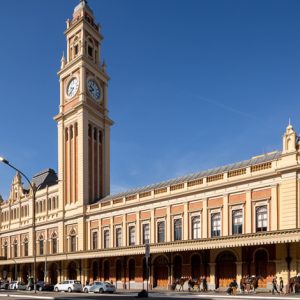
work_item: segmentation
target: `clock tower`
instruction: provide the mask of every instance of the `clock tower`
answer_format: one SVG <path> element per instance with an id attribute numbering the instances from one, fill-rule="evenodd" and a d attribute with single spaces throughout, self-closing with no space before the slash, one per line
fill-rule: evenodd
<path id="1" fill-rule="evenodd" d="M 61 68 L 58 73 L 60 84 L 60 97 L 59 114 L 54 118 L 58 124 L 58 170 L 60 198 L 62 203 L 68 212 L 72 213 L 73 210 L 96 201 L 110 193 L 110 127 L 113 123 L 108 116 L 108 102 L 107 89 L 109 77 L 106 72 L 106 66 L 104 62 L 101 64 L 100 48 L 103 37 L 100 33 L 100 26 L 95 23 L 93 12 L 85 0 L 81 0 L 74 10 L 72 20 L 67 20 L 67 28 L 65 32 L 67 43 L 67 55 L 61 58 Z"/>

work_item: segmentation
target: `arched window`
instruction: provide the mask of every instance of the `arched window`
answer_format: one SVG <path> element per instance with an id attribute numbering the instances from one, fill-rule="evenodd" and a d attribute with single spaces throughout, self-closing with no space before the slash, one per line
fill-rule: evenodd
<path id="1" fill-rule="evenodd" d="M 129 262 L 128 269 L 129 267 L 129 281 L 134 281 L 135 279 L 135 261 L 134 259 L 130 259 Z"/>
<path id="2" fill-rule="evenodd" d="M 93 59 L 94 45 L 93 40 L 90 38 L 88 38 L 87 43 L 87 48 L 86 50 L 89 58 L 90 57 L 92 59 Z"/>
<path id="3" fill-rule="evenodd" d="M 150 243 L 150 227 L 149 223 L 145 223 L 147 224 L 143 224 L 143 244 L 147 244 Z"/>
<path id="4" fill-rule="evenodd" d="M 182 219 L 175 219 L 174 222 L 174 239 L 175 241 L 180 240 L 182 240 Z"/>
<path id="5" fill-rule="evenodd" d="M 28 256 L 28 240 L 26 237 L 24 240 L 24 256 Z"/>
<path id="6" fill-rule="evenodd" d="M 51 198 L 48 198 L 48 210 L 49 210 L 53 209 L 51 207 Z"/>
<path id="7" fill-rule="evenodd" d="M 98 249 L 98 231 L 93 231 L 92 234 L 92 248 L 93 250 Z"/>
<path id="8" fill-rule="evenodd" d="M 109 235 L 109 231 L 110 230 L 106 229 L 104 231 L 104 248 L 109 248 L 109 243 L 110 239 Z"/>
<path id="9" fill-rule="evenodd" d="M 192 239 L 199 239 L 201 237 L 200 224 L 200 216 L 195 216 L 193 217 L 192 218 Z"/>
<path id="10" fill-rule="evenodd" d="M 5 241 L 3 247 L 3 255 L 6 259 L 8 255 L 8 245 L 7 241 Z"/>
<path id="11" fill-rule="evenodd" d="M 135 245 L 135 226 L 130 226 L 129 229 L 129 245 Z"/>
<path id="12" fill-rule="evenodd" d="M 18 244 L 17 240 L 14 240 L 13 245 L 13 251 L 14 257 L 18 257 Z"/>
<path id="13" fill-rule="evenodd" d="M 116 247 L 121 247 L 122 245 L 122 228 L 116 228 Z"/>
<path id="14" fill-rule="evenodd" d="M 221 220 L 220 213 L 213 213 L 211 216 L 211 236 L 213 237 L 220 236 L 221 234 Z"/>
<path id="15" fill-rule="evenodd" d="M 261 206 L 256 209 L 256 232 L 263 231 L 267 231 L 267 224 L 268 220 L 267 211 L 267 206 Z"/>
<path id="16" fill-rule="evenodd" d="M 75 252 L 76 250 L 76 233 L 74 229 L 72 229 L 70 233 L 70 237 L 69 235 L 70 241 L 70 252 Z"/>
<path id="17" fill-rule="evenodd" d="M 233 235 L 238 234 L 242 234 L 243 220 L 242 209 L 238 209 L 240 210 L 234 210 L 232 213 L 232 233 Z"/>
<path id="18" fill-rule="evenodd" d="M 57 252 L 57 235 L 58 234 L 54 233 L 52 235 L 51 241 L 52 239 L 52 254 L 56 254 Z"/>
<path id="19" fill-rule="evenodd" d="M 157 223 L 157 241 L 158 243 L 166 241 L 165 240 L 165 222 L 163 221 L 161 221 Z"/>
<path id="20" fill-rule="evenodd" d="M 40 235 L 39 240 L 39 251 L 40 255 L 44 255 L 44 239 L 43 235 Z"/>

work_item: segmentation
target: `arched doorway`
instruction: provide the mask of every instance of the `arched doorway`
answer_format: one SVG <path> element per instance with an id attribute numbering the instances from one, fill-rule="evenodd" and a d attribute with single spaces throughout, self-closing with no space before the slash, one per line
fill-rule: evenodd
<path id="1" fill-rule="evenodd" d="M 68 273 L 69 277 L 68 279 L 71 279 L 76 280 L 77 278 L 77 271 L 76 264 L 75 262 L 71 262 L 69 265 L 68 269 Z"/>
<path id="2" fill-rule="evenodd" d="M 116 262 L 116 281 L 121 281 L 122 279 L 122 263 L 120 259 L 119 258 Z"/>
<path id="3" fill-rule="evenodd" d="M 134 259 L 130 259 L 128 265 L 128 271 L 129 281 L 135 281 L 135 261 Z"/>
<path id="4" fill-rule="evenodd" d="M 28 283 L 28 279 L 30 275 L 30 269 L 29 265 L 25 264 L 23 267 L 22 272 L 22 281 L 26 284 Z"/>
<path id="5" fill-rule="evenodd" d="M 161 288 L 165 288 L 164 289 L 168 287 L 168 261 L 166 257 L 161 255 L 154 260 L 153 267 L 153 287 Z"/>
<path id="6" fill-rule="evenodd" d="M 266 288 L 267 284 L 268 270 L 268 263 L 269 259 L 268 258 L 268 254 L 266 250 L 264 249 L 260 249 L 255 252 L 254 263 L 255 261 L 255 275 L 261 277 L 261 278 L 258 282 L 258 286 L 264 288 Z"/>
<path id="7" fill-rule="evenodd" d="M 182 257 L 178 255 L 176 255 L 173 260 L 173 276 L 174 280 L 177 280 L 181 278 L 182 276 Z"/>
<path id="8" fill-rule="evenodd" d="M 192 279 L 196 280 L 200 280 L 199 279 L 201 275 L 201 270 L 202 268 L 200 255 L 196 254 L 193 254 L 191 258 L 191 273 Z"/>
<path id="9" fill-rule="evenodd" d="M 99 277 L 99 266 L 98 261 L 94 261 L 92 264 L 92 276 L 93 280 L 97 280 Z"/>
<path id="10" fill-rule="evenodd" d="M 108 260 L 105 260 L 104 263 L 104 273 L 103 271 L 104 275 L 104 281 L 108 281 L 110 277 L 110 264 Z"/>
<path id="11" fill-rule="evenodd" d="M 44 263 L 40 263 L 39 265 L 38 263 L 37 272 L 37 280 L 40 281 L 44 281 Z"/>
<path id="12" fill-rule="evenodd" d="M 225 252 L 220 253 L 217 258 L 216 261 L 216 288 L 223 287 L 228 287 L 228 286 L 233 279 L 236 279 L 236 258 L 234 254 L 232 252 L 228 251 L 223 251 Z"/>
<path id="13" fill-rule="evenodd" d="M 52 263 L 50 266 L 49 271 L 48 278 L 49 276 L 49 282 L 52 284 L 56 284 L 58 283 L 59 269 L 58 265 L 56 263 Z"/>

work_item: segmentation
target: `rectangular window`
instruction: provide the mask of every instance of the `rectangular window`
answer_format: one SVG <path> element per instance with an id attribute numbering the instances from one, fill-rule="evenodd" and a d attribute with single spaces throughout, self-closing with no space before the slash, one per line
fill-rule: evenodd
<path id="1" fill-rule="evenodd" d="M 265 231 L 267 231 L 268 216 L 267 213 L 267 206 L 261 206 L 257 208 L 256 209 L 256 232 Z"/>
<path id="2" fill-rule="evenodd" d="M 147 224 L 143 224 L 143 244 L 147 244 L 150 243 L 150 227 L 148 222 Z"/>
<path id="3" fill-rule="evenodd" d="M 122 245 L 122 228 L 117 228 L 116 231 L 116 247 L 121 247 Z"/>
<path id="4" fill-rule="evenodd" d="M 232 234 L 234 235 L 238 234 L 242 234 L 243 228 L 243 214 L 241 209 L 237 210 L 234 210 L 232 213 Z"/>
<path id="5" fill-rule="evenodd" d="M 157 223 L 157 239 L 158 243 L 165 242 L 165 222 L 163 221 Z"/>
<path id="6" fill-rule="evenodd" d="M 180 219 L 175 219 L 174 222 L 174 239 L 175 241 L 180 240 L 182 240 L 182 220 Z"/>
<path id="7" fill-rule="evenodd" d="M 212 237 L 216 237 L 221 235 L 221 220 L 220 213 L 215 213 L 211 214 L 211 235 Z"/>
<path id="8" fill-rule="evenodd" d="M 93 250 L 98 249 L 98 233 L 97 231 L 93 231 L 92 234 L 92 248 Z"/>
<path id="9" fill-rule="evenodd" d="M 109 248 L 109 237 L 110 239 L 109 234 L 109 230 L 104 230 L 104 248 Z"/>
<path id="10" fill-rule="evenodd" d="M 135 226 L 130 226 L 129 229 L 129 245 L 135 245 Z"/>
<path id="11" fill-rule="evenodd" d="M 199 239 L 201 237 L 200 226 L 200 216 L 195 216 L 193 217 L 192 218 L 192 239 Z"/>

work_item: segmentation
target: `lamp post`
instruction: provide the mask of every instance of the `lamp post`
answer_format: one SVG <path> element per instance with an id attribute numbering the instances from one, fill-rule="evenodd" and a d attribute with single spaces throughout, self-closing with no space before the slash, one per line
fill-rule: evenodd
<path id="1" fill-rule="evenodd" d="M 25 178 L 29 185 L 32 191 L 32 195 L 33 215 L 32 219 L 33 239 L 33 258 L 34 260 L 33 265 L 34 263 L 33 270 L 33 277 L 34 293 L 36 293 L 36 286 L 35 282 L 36 278 L 36 239 L 35 212 L 36 195 L 37 189 L 35 183 L 31 183 L 28 177 L 21 171 L 8 162 L 9 161 L 2 157 L 0 157 L 0 162 L 1 162 L 7 165 L 13 169 L 18 172 Z"/>

